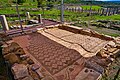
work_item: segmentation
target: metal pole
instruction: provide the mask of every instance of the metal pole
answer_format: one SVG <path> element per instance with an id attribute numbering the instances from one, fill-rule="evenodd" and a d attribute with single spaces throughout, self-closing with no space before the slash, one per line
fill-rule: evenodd
<path id="1" fill-rule="evenodd" d="M 23 28 L 20 16 L 18 7 L 17 0 L 16 3 L 16 9 L 18 16 L 20 25 L 22 32 L 24 32 L 23 29 Z"/>
<path id="2" fill-rule="evenodd" d="M 64 4 L 63 0 L 61 0 L 61 23 L 64 23 Z"/>

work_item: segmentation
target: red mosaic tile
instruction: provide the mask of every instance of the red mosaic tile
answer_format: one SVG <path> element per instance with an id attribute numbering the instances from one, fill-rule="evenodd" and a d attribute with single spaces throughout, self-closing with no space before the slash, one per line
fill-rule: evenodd
<path id="1" fill-rule="evenodd" d="M 49 38 L 46 37 L 41 34 L 34 33 L 34 34 L 29 35 L 30 37 L 30 42 L 28 50 L 42 65 L 43 66 L 52 74 L 56 74 L 57 73 L 66 67 L 74 63 L 74 61 L 75 61 L 82 57 L 77 51 L 70 49 L 69 49 L 54 41 L 49 39 Z"/>

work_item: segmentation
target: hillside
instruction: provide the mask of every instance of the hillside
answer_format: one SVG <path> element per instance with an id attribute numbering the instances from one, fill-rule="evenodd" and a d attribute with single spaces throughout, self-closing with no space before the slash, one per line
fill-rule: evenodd
<path id="1" fill-rule="evenodd" d="M 67 3 L 72 4 L 78 4 L 87 5 L 91 4 L 96 5 L 116 5 L 120 6 L 120 1 L 91 1 L 77 0 L 64 0 L 64 3 L 69 4 Z M 1 3 L 0 7 L 3 6 L 9 6 L 16 3 L 16 0 L 0 0 L 0 5 Z M 27 4 L 31 5 L 32 4 L 37 5 L 37 0 L 17 0 L 24 3 L 23 4 L 23 5 Z M 49 0 L 47 1 L 53 4 L 57 2 L 60 3 L 60 0 Z"/>

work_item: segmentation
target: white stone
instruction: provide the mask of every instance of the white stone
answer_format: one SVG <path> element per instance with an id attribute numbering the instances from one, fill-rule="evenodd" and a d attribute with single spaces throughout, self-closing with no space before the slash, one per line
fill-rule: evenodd
<path id="1" fill-rule="evenodd" d="M 26 19 L 29 20 L 30 20 L 30 16 L 29 12 L 26 12 Z"/>
<path id="2" fill-rule="evenodd" d="M 38 24 L 39 23 L 38 20 L 30 20 L 30 22 L 34 24 Z"/>
<path id="3" fill-rule="evenodd" d="M 110 45 L 111 47 L 115 47 L 117 45 L 112 41 L 111 41 L 107 44 Z"/>
<path id="4" fill-rule="evenodd" d="M 0 20 L 3 27 L 3 30 L 6 30 L 4 31 L 9 30 L 8 24 L 6 19 L 5 15 L 0 15 Z"/>
<path id="5" fill-rule="evenodd" d="M 32 67 L 33 72 L 34 71 L 40 68 L 40 66 L 36 64 L 33 64 Z"/>

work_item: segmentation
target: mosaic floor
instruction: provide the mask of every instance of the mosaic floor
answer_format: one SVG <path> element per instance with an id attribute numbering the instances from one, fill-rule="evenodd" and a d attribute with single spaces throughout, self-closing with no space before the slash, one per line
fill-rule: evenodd
<path id="1" fill-rule="evenodd" d="M 108 41 L 102 40 L 101 39 L 89 36 L 80 34 L 76 34 L 65 30 L 59 29 L 46 29 L 48 30 L 37 32 L 39 33 L 34 33 L 27 35 L 16 37 L 15 36 L 14 40 L 19 43 L 21 47 L 25 48 L 25 50 L 33 56 L 41 65 L 46 71 L 47 69 L 47 73 L 50 73 L 55 79 L 56 80 L 61 80 L 61 77 L 59 76 L 63 76 L 62 80 L 66 80 L 65 74 L 69 74 L 65 71 L 68 70 L 70 77 L 68 75 L 68 80 L 74 80 L 75 78 L 80 72 L 84 67 L 84 66 L 86 59 L 83 55 L 85 54 L 86 55 L 89 57 L 92 55 L 92 56 L 96 55 L 95 53 L 102 48 L 103 48 L 106 43 L 108 43 Z M 73 70 L 74 71 L 70 72 L 71 70 L 68 69 L 71 67 Z"/>
<path id="2" fill-rule="evenodd" d="M 101 39 L 89 36 L 80 34 L 75 34 L 71 32 L 60 29 L 49 29 L 44 32 L 47 32 L 49 34 L 50 34 L 61 39 L 65 41 L 73 44 L 77 44 L 81 46 L 82 46 L 82 49 L 83 47 L 86 51 L 94 53 L 96 52 L 104 46 L 108 41 L 102 40 Z"/>
<path id="3" fill-rule="evenodd" d="M 97 80 L 101 75 L 104 71 L 104 67 L 108 65 L 109 62 L 108 59 L 102 58 L 100 56 L 96 55 L 103 47 L 109 43 L 109 41 L 107 40 L 103 40 L 99 38 L 94 37 L 80 34 L 57 28 L 49 28 L 51 29 L 40 30 L 37 32 L 21 36 L 15 37 L 14 36 L 13 41 L 17 42 L 31 57 L 35 63 L 40 65 L 40 73 L 46 77 L 52 77 L 49 80 Z M 45 79 L 47 80 L 49 79 Z"/>
<path id="4" fill-rule="evenodd" d="M 29 36 L 30 40 L 30 42 L 28 48 L 29 51 L 41 64 L 53 75 L 60 71 L 66 67 L 70 65 L 74 62 L 82 57 L 78 52 L 72 49 L 69 49 L 62 45 L 54 41 L 53 41 L 46 37 L 41 34 L 36 34 L 38 33 L 34 34 L 33 34 Z"/>

